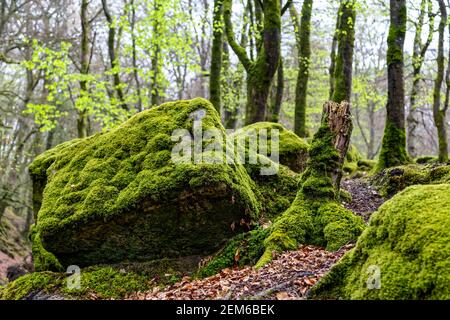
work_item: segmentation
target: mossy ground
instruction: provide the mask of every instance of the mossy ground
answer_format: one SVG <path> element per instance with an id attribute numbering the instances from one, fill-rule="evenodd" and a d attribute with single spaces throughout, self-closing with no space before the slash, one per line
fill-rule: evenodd
<path id="1" fill-rule="evenodd" d="M 412 164 L 386 169 L 370 178 L 371 182 L 379 191 L 382 196 L 386 198 L 390 198 L 396 194 L 409 186 L 416 185 L 438 184 L 450 182 L 450 165 L 435 163 L 429 164 Z"/>
<path id="2" fill-rule="evenodd" d="M 23 276 L 5 286 L 0 288 L 0 300 L 16 300 L 33 298 L 37 293 L 41 293 L 66 299 L 122 299 L 131 293 L 148 290 L 157 287 L 163 287 L 180 281 L 182 277 L 193 275 L 201 259 L 200 255 L 175 259 L 165 259 L 143 262 L 124 262 L 117 264 L 91 266 L 80 270 L 80 287 L 69 287 L 68 283 L 76 283 L 70 274 L 59 272 L 37 272 Z"/>
<path id="3" fill-rule="evenodd" d="M 128 260 L 148 260 L 186 255 L 210 253 L 228 238 L 242 230 L 239 226 L 233 231 L 229 226 L 235 221 L 246 220 L 250 223 L 257 220 L 259 212 L 259 203 L 253 191 L 254 185 L 243 166 L 238 164 L 174 164 L 170 157 L 175 142 L 170 138 L 175 129 L 185 129 L 193 134 L 193 112 L 203 110 L 206 114 L 202 121 L 203 132 L 209 129 L 215 129 L 225 135 L 219 116 L 210 103 L 202 99 L 164 104 L 138 114 L 114 130 L 84 139 L 68 142 L 39 156 L 29 168 L 35 187 L 36 208 L 40 208 L 34 230 L 34 252 L 38 270 L 58 270 L 60 266 L 74 264 L 82 266 Z M 201 156 L 208 157 L 215 156 L 214 152 L 204 151 Z M 225 143 L 219 141 L 219 147 L 225 151 Z"/>
<path id="4" fill-rule="evenodd" d="M 369 226 L 358 240 L 357 246 L 344 257 L 312 290 L 311 298 L 329 299 L 450 299 L 450 218 L 449 214 L 450 202 L 450 184 L 442 185 L 429 185 L 409 187 L 386 203 L 372 216 Z M 380 289 L 370 289 L 367 283 L 371 275 L 370 266 L 376 266 L 380 272 Z"/>

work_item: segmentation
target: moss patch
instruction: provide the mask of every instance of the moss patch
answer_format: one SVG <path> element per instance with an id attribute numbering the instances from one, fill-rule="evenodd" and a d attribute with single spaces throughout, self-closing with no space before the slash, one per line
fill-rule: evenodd
<path id="1" fill-rule="evenodd" d="M 360 237 L 356 247 L 351 251 L 312 289 L 312 298 L 339 299 L 450 299 L 450 225 L 449 213 L 450 201 L 450 185 L 411 186 L 387 202 L 372 216 L 369 226 Z M 367 282 L 373 271 L 369 271 L 372 265 L 379 268 L 381 281 L 379 289 L 368 289 Z"/>
<path id="2" fill-rule="evenodd" d="M 371 182 L 379 191 L 383 197 L 390 198 L 397 193 L 409 186 L 416 185 L 437 184 L 450 182 L 450 165 L 436 164 L 418 165 L 420 164 L 413 164 L 386 169 L 372 177 Z"/>
<path id="3" fill-rule="evenodd" d="M 225 132 L 217 112 L 209 102 L 203 99 L 196 99 L 189 101 L 181 101 L 165 104 L 140 113 L 110 132 L 67 143 L 45 153 L 36 159 L 30 167 L 35 189 L 36 208 L 40 208 L 35 229 L 35 255 L 46 258 L 45 252 L 51 253 L 64 266 L 74 264 L 82 267 L 102 263 L 150 260 L 211 253 L 235 234 L 243 231 L 245 227 L 229 228 L 232 223 L 244 219 L 249 225 L 258 218 L 260 205 L 253 191 L 256 187 L 243 166 L 235 163 L 225 164 L 175 164 L 171 158 L 171 151 L 178 141 L 172 141 L 171 136 L 174 130 L 185 130 L 193 136 L 194 113 L 203 110 L 202 130 L 214 129 L 224 136 Z M 205 147 L 217 142 L 225 157 L 225 144 L 222 139 L 204 141 L 202 157 L 219 156 Z M 37 266 L 44 271 L 49 264 L 54 266 L 54 260 L 47 264 L 42 258 Z"/>
<path id="4" fill-rule="evenodd" d="M 293 171 L 298 173 L 305 170 L 308 157 L 308 143 L 303 139 L 299 137 L 293 132 L 288 130 L 283 126 L 281 124 L 268 122 L 259 122 L 242 128 L 232 135 L 232 137 L 244 136 L 253 132 L 257 135 L 263 135 L 264 129 L 269 140 L 267 146 L 267 154 L 263 155 L 270 155 L 272 151 L 272 147 L 270 143 L 270 138 L 271 140 L 273 130 L 278 130 L 279 134 L 279 163 L 280 163 L 288 167 Z M 248 145 L 246 145 L 247 150 L 248 152 Z"/>
<path id="5" fill-rule="evenodd" d="M 68 283 L 75 283 L 69 274 L 50 272 L 37 272 L 23 276 L 16 280 L 6 285 L 0 292 L 0 300 L 16 300 L 32 298 L 36 294 L 40 292 L 53 296 L 58 296 L 67 299 L 118 299 L 125 298 L 128 294 L 139 291 L 149 290 L 154 283 L 149 280 L 153 279 L 144 274 L 140 274 L 126 269 L 109 266 L 97 266 L 81 269 L 79 287 L 69 287 Z M 171 271 L 167 268 L 165 272 Z"/>

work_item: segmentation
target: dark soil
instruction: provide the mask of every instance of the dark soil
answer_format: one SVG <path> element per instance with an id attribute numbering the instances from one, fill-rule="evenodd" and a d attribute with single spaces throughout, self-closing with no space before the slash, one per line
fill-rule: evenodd
<path id="1" fill-rule="evenodd" d="M 351 203 L 343 202 L 343 205 L 348 209 L 364 218 L 367 223 L 371 215 L 384 203 L 385 199 L 372 187 L 363 179 L 349 179 L 342 181 L 341 187 L 350 193 L 352 197 Z"/>

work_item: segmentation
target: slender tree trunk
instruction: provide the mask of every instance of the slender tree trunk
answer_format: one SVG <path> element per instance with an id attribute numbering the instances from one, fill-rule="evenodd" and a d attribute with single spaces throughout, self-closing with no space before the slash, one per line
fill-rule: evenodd
<path id="1" fill-rule="evenodd" d="M 129 108 L 125 102 L 124 93 L 123 94 L 122 83 L 120 78 L 119 69 L 120 67 L 119 58 L 117 54 L 116 35 L 116 29 L 115 22 L 109 10 L 107 0 L 102 0 L 102 5 L 105 16 L 109 25 L 108 40 L 108 52 L 110 61 L 110 65 L 112 70 L 113 78 L 114 89 L 121 106 L 125 110 L 129 111 Z"/>
<path id="2" fill-rule="evenodd" d="M 408 152 L 411 157 L 418 157 L 417 142 L 420 138 L 417 131 L 419 125 L 419 121 L 417 112 L 416 103 L 422 79 L 421 71 L 424 61 L 425 55 L 432 41 L 434 32 L 434 18 L 432 1 L 428 0 L 422 0 L 420 10 L 419 16 L 417 21 L 414 42 L 414 47 L 412 59 L 413 75 L 413 82 L 410 95 L 410 106 L 407 118 L 407 140 Z M 422 40 L 422 34 L 426 12 L 428 9 L 429 23 L 429 30 L 427 40 L 423 45 Z"/>
<path id="3" fill-rule="evenodd" d="M 386 108 L 387 114 L 383 140 L 377 169 L 380 170 L 386 168 L 403 164 L 409 161 L 406 149 L 405 110 L 404 71 L 404 62 L 403 53 L 406 30 L 407 16 L 406 0 L 390 0 L 390 16 L 391 22 L 388 39 L 387 63 L 388 65 L 388 100 Z"/>
<path id="4" fill-rule="evenodd" d="M 160 104 L 160 85 L 159 80 L 161 68 L 160 63 L 160 53 L 161 49 L 160 40 L 161 35 L 159 23 L 160 23 L 160 19 L 156 18 L 160 14 L 156 15 L 152 23 L 153 34 L 152 37 L 157 40 L 153 44 L 151 60 L 151 64 L 153 73 L 152 77 L 151 94 L 151 105 L 156 106 Z M 153 0 L 153 11 L 158 12 L 162 10 L 160 0 Z"/>
<path id="5" fill-rule="evenodd" d="M 135 31 L 136 17 L 136 11 L 135 4 L 134 0 L 130 0 L 131 12 L 131 18 L 130 25 L 131 29 L 132 51 L 133 74 L 133 76 L 135 81 L 136 89 L 138 97 L 138 109 L 139 111 L 143 111 L 142 99 L 141 92 L 141 84 L 139 79 L 138 70 L 137 60 L 136 39 Z"/>
<path id="6" fill-rule="evenodd" d="M 309 69 L 311 57 L 311 46 L 310 42 L 311 22 L 313 0 L 304 0 L 301 13 L 301 19 L 299 20 L 298 14 L 293 4 L 290 7 L 290 12 L 296 31 L 296 40 L 298 52 L 298 61 L 299 67 L 296 88 L 295 108 L 294 131 L 299 137 L 307 137 L 306 122 L 306 118 L 307 96 L 309 76 Z"/>
<path id="7" fill-rule="evenodd" d="M 210 100 L 218 112 L 220 113 L 221 107 L 221 74 L 222 70 L 223 42 L 223 0 L 214 0 L 213 27 L 213 36 L 212 45 L 211 60 L 210 83 L 209 87 L 210 91 Z"/>
<path id="8" fill-rule="evenodd" d="M 444 35 L 447 24 L 447 11 L 445 2 L 442 0 L 438 0 L 441 14 L 439 28 L 438 52 L 437 61 L 437 75 L 435 82 L 433 97 L 433 115 L 438 134 L 439 148 L 439 161 L 444 162 L 448 162 L 448 147 L 446 127 L 446 116 L 445 107 L 441 110 L 441 90 L 444 79 L 445 58 L 444 57 Z"/>
<path id="9" fill-rule="evenodd" d="M 339 103 L 343 101 L 350 102 L 352 89 L 352 81 L 353 59 L 355 35 L 355 23 L 356 19 L 355 0 L 343 0 L 340 14 L 341 20 L 339 24 L 338 39 L 338 48 L 334 73 L 334 86 L 335 86 L 333 94 L 332 101 Z"/>
<path id="10" fill-rule="evenodd" d="M 335 32 L 333 36 L 330 57 L 329 78 L 330 87 L 329 92 L 329 100 L 331 100 L 332 99 L 335 88 L 335 82 L 334 75 L 335 77 L 336 58 L 336 54 L 338 42 L 338 37 L 341 19 L 340 18 L 342 7 L 343 0 L 340 0 L 340 4 L 336 20 Z"/>
<path id="11" fill-rule="evenodd" d="M 263 24 L 262 39 L 259 51 L 255 61 L 250 60 L 245 49 L 236 42 L 231 20 L 232 4 L 232 0 L 225 0 L 224 5 L 224 17 L 228 42 L 247 72 L 247 98 L 245 124 L 249 124 L 266 120 L 266 116 L 268 97 L 274 76 L 278 68 L 280 58 L 281 26 L 281 9 L 279 0 L 265 0 L 257 3 L 255 7 L 262 6 L 262 18 Z"/>
<path id="12" fill-rule="evenodd" d="M 89 72 L 89 66 L 90 54 L 89 43 L 90 25 L 88 15 L 88 8 L 89 0 L 82 0 L 81 9 L 81 24 L 82 28 L 81 39 L 81 69 L 80 73 L 83 75 L 87 75 Z M 78 114 L 77 123 L 78 137 L 83 138 L 88 136 L 88 113 L 86 109 L 76 111 Z M 82 97 L 88 95 L 88 85 L 86 80 L 82 80 L 79 82 L 80 88 L 80 94 Z"/>
<path id="13" fill-rule="evenodd" d="M 239 76 L 235 76 L 230 70 L 229 49 L 227 42 L 224 42 L 223 53 L 223 67 L 227 76 L 222 78 L 222 86 L 225 88 L 222 91 L 223 94 L 228 96 L 229 99 L 232 94 L 234 101 L 239 101 L 240 95 L 242 89 L 243 83 L 243 73 L 242 66 L 238 65 L 236 72 Z M 224 127 L 227 129 L 235 129 L 237 123 L 239 110 L 235 103 L 229 103 L 224 105 Z"/>
<path id="14" fill-rule="evenodd" d="M 272 87 L 270 100 L 270 104 L 268 110 L 266 118 L 266 121 L 278 123 L 282 104 L 284 89 L 284 72 L 283 61 L 280 57 L 280 61 L 276 76 L 277 81 Z"/>

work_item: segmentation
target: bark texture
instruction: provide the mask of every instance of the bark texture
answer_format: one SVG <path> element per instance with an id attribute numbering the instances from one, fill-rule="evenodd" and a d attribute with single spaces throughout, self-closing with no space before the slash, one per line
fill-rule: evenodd
<path id="1" fill-rule="evenodd" d="M 385 168 L 396 166 L 406 163 L 409 159 L 406 150 L 405 110 L 404 70 L 404 60 L 403 53 L 406 30 L 407 17 L 406 0 L 390 0 L 390 14 L 391 24 L 389 29 L 387 59 L 388 69 L 388 100 L 386 108 L 387 114 L 383 140 L 377 169 L 381 170 Z"/>

